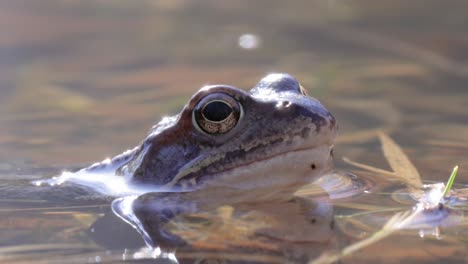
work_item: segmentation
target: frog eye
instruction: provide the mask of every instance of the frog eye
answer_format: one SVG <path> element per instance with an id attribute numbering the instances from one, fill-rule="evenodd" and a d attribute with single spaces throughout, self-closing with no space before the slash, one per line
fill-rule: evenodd
<path id="1" fill-rule="evenodd" d="M 193 112 L 193 122 L 196 127 L 209 134 L 223 134 L 229 132 L 238 122 L 241 116 L 242 110 L 240 104 L 227 94 L 220 93 L 216 93 L 207 96 L 198 103 Z"/>
<path id="2" fill-rule="evenodd" d="M 301 85 L 299 85 L 300 89 L 300 93 L 303 95 L 308 96 L 308 91 Z"/>

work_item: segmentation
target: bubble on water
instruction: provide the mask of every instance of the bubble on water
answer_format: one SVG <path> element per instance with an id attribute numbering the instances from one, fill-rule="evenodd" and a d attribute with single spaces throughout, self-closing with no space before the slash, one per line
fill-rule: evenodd
<path id="1" fill-rule="evenodd" d="M 261 41 L 258 35 L 248 33 L 240 36 L 238 40 L 238 44 L 241 48 L 246 49 L 255 49 L 259 47 Z"/>

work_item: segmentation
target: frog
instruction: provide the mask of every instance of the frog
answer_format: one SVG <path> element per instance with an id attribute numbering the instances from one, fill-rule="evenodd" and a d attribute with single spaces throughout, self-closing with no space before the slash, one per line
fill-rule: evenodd
<path id="1" fill-rule="evenodd" d="M 227 186 L 231 188 L 245 189 L 283 185 L 296 185 L 310 180 L 312 176 L 330 168 L 332 163 L 331 154 L 337 130 L 335 117 L 317 100 L 307 95 L 306 91 L 292 75 L 280 73 L 268 74 L 248 92 L 230 85 L 210 85 L 202 87 L 188 102 L 179 114 L 171 117 L 165 117 L 157 124 L 153 126 L 144 140 L 136 147 L 112 158 L 80 170 L 85 173 L 100 174 L 110 170 L 117 175 L 123 176 L 128 183 L 136 185 L 151 185 L 167 191 L 193 191 L 207 188 L 207 186 Z M 292 170 L 298 171 L 301 176 L 296 177 L 290 182 L 287 178 L 280 176 Z"/>
<path id="2" fill-rule="evenodd" d="M 288 203 L 295 199 L 295 190 L 333 169 L 333 147 L 338 127 L 335 117 L 316 99 L 311 97 L 294 76 L 286 73 L 271 73 L 264 77 L 249 91 L 222 84 L 205 86 L 193 95 L 177 115 L 164 118 L 150 129 L 149 133 L 138 146 L 112 158 L 91 165 L 78 171 L 73 175 L 87 175 L 93 177 L 110 173 L 120 177 L 126 186 L 132 186 L 132 190 L 144 190 L 139 193 L 118 198 L 111 203 L 115 214 L 138 230 L 148 246 L 174 247 L 185 243 L 183 239 L 162 230 L 163 226 L 177 215 L 215 208 L 226 204 L 246 208 L 253 200 L 256 204 L 269 202 Z"/>

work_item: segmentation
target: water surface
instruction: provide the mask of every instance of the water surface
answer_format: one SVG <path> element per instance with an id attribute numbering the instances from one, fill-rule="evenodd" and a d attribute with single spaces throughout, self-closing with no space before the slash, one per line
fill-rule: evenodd
<path id="1" fill-rule="evenodd" d="M 58 175 L 63 169 L 75 169 L 121 152 L 137 144 L 161 117 L 176 113 L 196 90 L 205 84 L 224 83 L 248 89 L 268 72 L 287 72 L 292 74 L 335 115 L 340 125 L 340 133 L 335 151 L 337 169 L 354 173 L 367 187 L 354 196 L 334 200 L 334 213 L 338 218 L 359 212 L 395 208 L 411 208 L 411 203 L 404 204 L 393 200 L 391 194 L 403 186 L 349 166 L 341 161 L 342 156 L 381 168 L 389 169 L 373 130 L 384 129 L 399 143 L 418 169 L 424 180 L 430 182 L 446 181 L 453 166 L 459 164 L 458 189 L 468 185 L 468 92 L 468 34 L 468 4 L 461 1 L 446 2 L 434 1 L 300 1 L 293 3 L 281 1 L 238 1 L 228 4 L 215 1 L 108 1 L 80 2 L 47 0 L 40 3 L 33 1 L 0 1 L 0 186 L 18 194 L 12 198 L 4 194 L 0 203 L 0 254 L 9 258 L 4 261 L 37 263 L 38 258 L 48 263 L 118 261 L 146 255 L 138 250 L 143 244 L 139 236 L 118 219 L 109 216 L 110 199 L 85 195 L 77 190 L 53 189 L 42 197 L 28 191 L 30 180 Z M 308 245 L 261 239 L 249 241 L 241 235 L 241 227 L 253 228 L 262 216 L 241 212 L 231 226 L 220 228 L 214 224 L 228 214 L 229 209 L 223 208 L 196 220 L 213 219 L 202 228 L 190 226 L 194 219 L 179 219 L 189 238 L 210 237 L 205 245 L 196 240 L 193 248 L 183 248 L 178 253 L 179 261 L 225 257 L 232 262 L 262 263 L 305 262 L 317 252 L 330 248 L 329 244 Z M 441 237 L 426 235 L 422 238 L 416 229 L 400 232 L 345 259 L 344 263 L 373 263 L 377 261 L 426 263 L 430 262 L 459 263 L 467 260 L 466 225 L 461 224 L 447 229 Z M 383 211 L 356 217 L 354 222 L 341 221 L 338 248 L 368 236 L 382 225 L 394 212 Z M 82 198 L 75 200 L 72 194 L 80 194 Z"/>

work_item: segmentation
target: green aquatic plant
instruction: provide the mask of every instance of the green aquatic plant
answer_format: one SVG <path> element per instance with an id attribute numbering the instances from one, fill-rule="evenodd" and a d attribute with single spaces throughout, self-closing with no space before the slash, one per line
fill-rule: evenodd
<path id="1" fill-rule="evenodd" d="M 444 198 L 448 197 L 457 173 L 458 171 L 458 166 L 455 166 L 446 185 L 443 183 L 424 185 L 421 179 L 419 172 L 398 144 L 382 131 L 378 131 L 377 134 L 382 146 L 382 151 L 392 170 L 393 171 L 389 171 L 352 161 L 344 156 L 343 160 L 347 163 L 362 169 L 393 178 L 402 182 L 407 186 L 408 190 L 416 200 L 423 203 L 432 204 L 445 203 Z"/>
<path id="2" fill-rule="evenodd" d="M 463 218 L 463 214 L 457 214 L 457 212 L 451 203 L 452 199 L 443 199 L 446 198 L 451 198 L 450 194 L 452 186 L 458 171 L 458 166 L 455 166 L 447 183 L 424 184 L 419 173 L 416 168 L 397 143 L 384 133 L 380 131 L 377 134 L 382 146 L 382 151 L 392 170 L 388 171 L 357 162 L 344 158 L 344 161 L 359 168 L 383 175 L 402 182 L 406 185 L 409 192 L 415 200 L 415 204 L 411 209 L 395 213 L 383 226 L 382 228 L 366 238 L 349 245 L 338 252 L 325 252 L 316 259 L 309 262 L 309 264 L 316 264 L 333 263 L 381 240 L 402 229 L 417 229 L 421 230 L 429 228 L 434 228 L 439 234 L 439 227 L 447 224 L 460 223 Z M 400 210 L 397 208 L 390 208 L 390 210 Z M 363 214 L 371 213 L 368 211 L 360 213 Z M 446 214 L 439 214 L 442 210 Z"/>
<path id="3" fill-rule="evenodd" d="M 444 197 L 448 195 L 450 191 L 457 174 L 458 170 L 458 166 L 455 166 L 453 169 L 448 181 L 445 188 L 443 195 Z"/>

